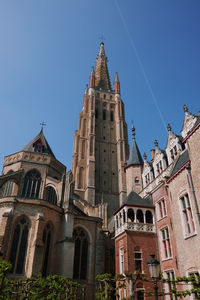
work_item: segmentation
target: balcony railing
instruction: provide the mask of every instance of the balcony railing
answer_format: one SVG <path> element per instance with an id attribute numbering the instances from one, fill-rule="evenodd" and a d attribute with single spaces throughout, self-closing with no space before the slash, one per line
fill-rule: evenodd
<path id="1" fill-rule="evenodd" d="M 154 224 L 144 223 L 138 223 L 126 222 L 119 227 L 115 229 L 115 236 L 116 236 L 127 230 L 132 231 L 140 232 L 144 232 L 155 233 L 155 226 Z"/>

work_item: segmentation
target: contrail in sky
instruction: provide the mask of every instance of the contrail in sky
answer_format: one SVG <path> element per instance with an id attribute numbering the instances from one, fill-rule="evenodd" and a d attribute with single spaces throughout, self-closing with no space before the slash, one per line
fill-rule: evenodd
<path id="1" fill-rule="evenodd" d="M 137 60 L 140 68 L 143 75 L 148 88 L 152 98 L 155 106 L 158 112 L 165 129 L 168 134 L 166 123 L 159 107 L 157 99 L 154 93 L 149 80 L 146 73 L 143 65 L 138 53 L 134 42 L 127 25 L 124 17 L 122 13 L 118 3 L 117 0 L 114 0 L 117 10 L 119 14 L 124 27 L 127 34 L 129 40 L 133 49 Z"/>

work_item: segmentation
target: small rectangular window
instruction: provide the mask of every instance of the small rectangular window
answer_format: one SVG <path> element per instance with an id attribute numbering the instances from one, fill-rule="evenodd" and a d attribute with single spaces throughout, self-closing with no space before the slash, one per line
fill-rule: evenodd
<path id="1" fill-rule="evenodd" d="M 192 211 L 188 194 L 185 194 L 184 196 L 180 198 L 181 204 L 182 213 L 182 217 L 184 229 L 185 235 L 188 236 L 194 233 L 195 232 L 195 228 L 193 216 Z"/>
<path id="2" fill-rule="evenodd" d="M 166 259 L 172 257 L 171 244 L 170 240 L 168 227 L 167 227 L 161 230 L 162 247 L 163 257 L 163 259 Z"/>
<path id="3" fill-rule="evenodd" d="M 158 205 L 158 219 L 161 219 L 167 215 L 166 210 L 166 208 L 165 199 L 163 199 L 159 201 L 157 205 Z"/>
<path id="4" fill-rule="evenodd" d="M 167 271 L 166 274 L 168 281 L 166 284 L 166 291 L 169 295 L 169 299 L 171 300 L 176 299 L 176 295 L 175 297 L 172 293 L 172 288 L 173 290 L 176 289 L 176 286 L 174 282 L 175 278 L 174 271 Z"/>
<path id="5" fill-rule="evenodd" d="M 136 272 L 137 271 L 140 271 L 141 273 L 142 269 L 142 253 L 140 252 L 134 252 L 135 267 Z"/>
<path id="6" fill-rule="evenodd" d="M 123 274 L 124 272 L 124 250 L 125 249 L 121 248 L 119 250 L 119 258 L 120 270 L 120 274 Z"/>

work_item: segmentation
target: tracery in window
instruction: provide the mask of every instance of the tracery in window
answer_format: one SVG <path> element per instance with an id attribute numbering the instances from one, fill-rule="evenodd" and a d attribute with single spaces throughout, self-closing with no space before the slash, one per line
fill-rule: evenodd
<path id="1" fill-rule="evenodd" d="M 76 279 L 86 279 L 87 277 L 88 254 L 88 245 L 89 247 L 88 238 L 86 232 L 80 227 L 79 227 L 75 229 L 74 228 L 73 237 L 75 244 L 74 264 L 73 274 L 73 278 Z"/>
<path id="2" fill-rule="evenodd" d="M 29 228 L 29 224 L 28 220 L 24 217 L 22 217 L 15 226 L 13 235 L 12 239 L 11 248 L 9 259 L 12 265 L 12 270 L 10 271 L 14 274 L 23 274 L 24 272 L 24 268 L 26 255 L 28 236 Z"/>
<path id="3" fill-rule="evenodd" d="M 34 198 L 38 198 L 39 196 L 40 187 L 41 183 L 41 178 L 40 173 L 36 170 L 32 170 L 28 172 L 27 172 L 24 179 L 24 183 L 22 193 L 22 197 Z"/>
<path id="4" fill-rule="evenodd" d="M 1 188 L 0 191 L 0 198 L 11 196 L 12 196 L 13 189 L 14 183 L 14 182 L 10 180 L 6 182 L 5 182 Z"/>
<path id="5" fill-rule="evenodd" d="M 46 200 L 51 203 L 55 205 L 57 205 L 57 195 L 55 190 L 52 186 L 48 186 L 46 189 Z"/>
<path id="6" fill-rule="evenodd" d="M 44 229 L 43 233 L 43 237 L 44 249 L 43 261 L 42 272 L 42 276 L 46 276 L 48 272 L 48 265 L 50 253 L 50 248 L 52 235 L 51 228 L 50 224 L 47 224 Z"/>

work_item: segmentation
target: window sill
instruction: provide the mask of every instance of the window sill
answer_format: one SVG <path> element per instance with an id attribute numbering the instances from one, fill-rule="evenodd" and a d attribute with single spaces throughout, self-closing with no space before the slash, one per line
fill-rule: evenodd
<path id="1" fill-rule="evenodd" d="M 186 240 L 193 237 L 197 235 L 197 233 L 195 232 L 189 235 L 185 236 L 184 237 L 185 241 Z"/>
<path id="2" fill-rule="evenodd" d="M 170 257 L 162 259 L 162 262 L 168 261 L 173 259 L 173 257 Z"/>
<path id="3" fill-rule="evenodd" d="M 167 216 L 166 214 L 165 216 L 164 216 L 161 218 L 157 220 L 158 222 L 168 217 Z"/>

